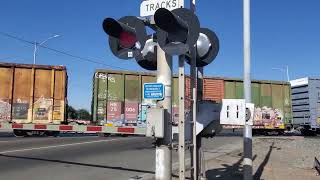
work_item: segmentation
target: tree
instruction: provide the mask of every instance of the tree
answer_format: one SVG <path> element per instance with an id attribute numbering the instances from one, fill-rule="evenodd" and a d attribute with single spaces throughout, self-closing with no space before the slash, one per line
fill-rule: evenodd
<path id="1" fill-rule="evenodd" d="M 78 119 L 83 120 L 91 120 L 91 114 L 85 109 L 79 109 L 78 112 Z"/>
<path id="2" fill-rule="evenodd" d="M 77 119 L 78 115 L 78 114 L 77 110 L 73 108 L 73 107 L 68 105 L 67 110 L 68 114 L 67 112 L 68 116 L 68 119 Z"/>

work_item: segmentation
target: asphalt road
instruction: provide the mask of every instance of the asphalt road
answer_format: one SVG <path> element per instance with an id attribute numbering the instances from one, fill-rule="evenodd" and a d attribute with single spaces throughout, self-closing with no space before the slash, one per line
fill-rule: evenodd
<path id="1" fill-rule="evenodd" d="M 1 131 L 0 140 L 0 180 L 19 180 L 23 179 L 42 180 L 62 180 L 66 179 L 89 180 L 120 180 L 134 178 L 146 174 L 150 174 L 154 173 L 154 158 L 155 152 L 151 139 L 143 137 L 102 137 L 86 135 L 87 136 L 65 136 L 56 138 L 52 137 L 44 137 L 16 138 L 11 136 L 10 133 L 4 135 Z M 213 150 L 220 147 L 225 144 L 237 141 L 241 141 L 241 137 L 232 135 L 227 133 L 222 136 L 215 137 L 214 139 L 203 139 L 205 149 Z M 173 163 L 178 161 L 177 153 L 173 152 Z"/>

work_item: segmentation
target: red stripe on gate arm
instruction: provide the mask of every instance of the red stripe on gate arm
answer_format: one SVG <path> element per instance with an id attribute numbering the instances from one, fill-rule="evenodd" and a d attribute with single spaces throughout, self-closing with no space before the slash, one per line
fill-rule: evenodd
<path id="1" fill-rule="evenodd" d="M 64 131 L 62 130 L 66 131 L 70 130 L 71 132 L 73 130 L 73 126 L 67 125 L 60 125 L 59 127 L 59 131 L 60 130 Z"/>
<path id="2" fill-rule="evenodd" d="M 18 124 L 14 123 L 16 124 L 12 124 L 12 128 L 15 129 L 22 129 L 23 128 L 23 124 Z"/>
<path id="3" fill-rule="evenodd" d="M 134 128 L 133 128 L 119 127 L 118 130 L 118 132 L 127 133 L 134 133 Z"/>
<path id="4" fill-rule="evenodd" d="M 87 131 L 98 131 L 98 132 L 102 131 L 102 127 L 100 126 L 88 126 L 87 129 Z"/>
<path id="5" fill-rule="evenodd" d="M 41 124 L 35 124 L 34 127 L 36 129 L 47 129 L 47 125 Z"/>
<path id="6" fill-rule="evenodd" d="M 0 124 L 0 128 L 2 128 L 2 124 Z"/>

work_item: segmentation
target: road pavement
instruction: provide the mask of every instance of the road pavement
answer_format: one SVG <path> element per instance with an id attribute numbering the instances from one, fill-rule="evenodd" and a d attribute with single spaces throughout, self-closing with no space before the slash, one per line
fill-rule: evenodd
<path id="1" fill-rule="evenodd" d="M 152 144 L 153 140 L 149 138 L 135 136 L 125 137 L 101 137 L 89 135 L 81 136 L 65 136 L 56 138 L 52 137 L 42 137 L 16 138 L 9 134 L 0 137 L 0 171 L 1 179 L 19 180 L 23 179 L 42 180 L 60 180 L 64 179 L 91 180 L 111 180 L 136 179 L 142 175 L 154 173 L 155 150 Z M 211 139 L 204 139 L 204 149 L 213 151 L 225 144 L 230 144 L 241 141 L 241 137 L 229 133 Z M 173 163 L 178 161 L 177 153 L 173 151 Z"/>

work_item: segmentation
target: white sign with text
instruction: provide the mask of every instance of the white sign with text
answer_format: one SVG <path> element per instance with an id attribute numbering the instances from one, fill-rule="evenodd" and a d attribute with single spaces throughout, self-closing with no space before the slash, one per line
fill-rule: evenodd
<path id="1" fill-rule="evenodd" d="M 164 8 L 170 10 L 170 11 L 179 8 L 184 7 L 184 0 L 146 0 L 141 3 L 140 10 L 140 16 L 144 17 L 145 16 L 150 16 L 154 15 L 155 11 L 160 8 Z"/>

